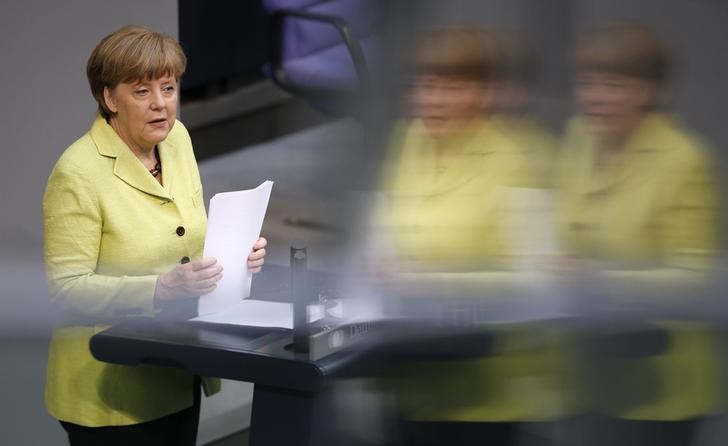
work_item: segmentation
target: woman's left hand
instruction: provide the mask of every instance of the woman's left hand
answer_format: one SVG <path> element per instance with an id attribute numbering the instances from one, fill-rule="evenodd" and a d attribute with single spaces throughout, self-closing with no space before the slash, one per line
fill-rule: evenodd
<path id="1" fill-rule="evenodd" d="M 254 273 L 260 272 L 262 267 L 264 263 L 264 258 L 266 254 L 265 246 L 267 246 L 267 241 L 264 237 L 260 237 L 253 246 L 253 252 L 249 255 L 247 265 L 251 272 Z"/>

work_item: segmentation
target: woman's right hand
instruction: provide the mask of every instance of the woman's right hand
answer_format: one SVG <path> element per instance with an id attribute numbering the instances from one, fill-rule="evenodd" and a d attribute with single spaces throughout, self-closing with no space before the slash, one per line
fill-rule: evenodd
<path id="1" fill-rule="evenodd" d="M 209 257 L 176 266 L 173 270 L 159 276 L 156 285 L 154 299 L 157 306 L 161 305 L 171 300 L 196 297 L 211 293 L 216 287 L 218 282 L 222 277 L 223 267 L 217 263 L 215 258 Z"/>

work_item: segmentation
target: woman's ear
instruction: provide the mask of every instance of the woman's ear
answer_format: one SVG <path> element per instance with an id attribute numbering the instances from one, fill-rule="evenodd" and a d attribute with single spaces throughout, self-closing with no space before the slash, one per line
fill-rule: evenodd
<path id="1" fill-rule="evenodd" d="M 117 113 L 118 109 L 116 102 L 111 90 L 105 86 L 103 91 L 104 99 L 105 104 L 108 110 L 113 113 Z"/>

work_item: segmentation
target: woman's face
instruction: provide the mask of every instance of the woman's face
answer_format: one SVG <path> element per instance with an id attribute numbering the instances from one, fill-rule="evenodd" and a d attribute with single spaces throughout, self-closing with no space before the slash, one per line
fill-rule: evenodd
<path id="1" fill-rule="evenodd" d="M 586 119 L 592 130 L 602 137 L 613 138 L 624 138 L 636 127 L 649 109 L 655 105 L 657 98 L 657 84 L 648 80 L 614 73 L 596 71 L 586 71 L 577 74 L 575 92 L 579 111 Z"/>
<path id="2" fill-rule="evenodd" d="M 178 102 L 177 80 L 169 75 L 157 79 L 141 81 L 133 83 L 121 83 L 112 89 L 105 88 L 104 95 L 108 109 L 114 113 L 111 121 L 116 121 L 114 127 L 126 143 L 144 150 L 150 150 L 165 139 L 171 130 L 175 122 Z"/>
<path id="3" fill-rule="evenodd" d="M 410 103 L 413 115 L 421 119 L 428 131 L 434 136 L 443 136 L 457 131 L 470 120 L 478 116 L 485 101 L 485 90 L 482 83 L 476 80 L 457 76 L 445 75 L 426 74 L 415 76 L 412 80 L 410 88 Z"/>

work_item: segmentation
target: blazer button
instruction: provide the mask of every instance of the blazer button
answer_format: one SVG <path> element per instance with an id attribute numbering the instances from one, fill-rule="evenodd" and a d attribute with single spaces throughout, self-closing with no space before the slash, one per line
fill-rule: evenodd
<path id="1" fill-rule="evenodd" d="M 182 236 L 185 234 L 185 228 L 181 226 L 180 226 L 176 228 L 176 234 L 181 237 Z"/>
<path id="2" fill-rule="evenodd" d="M 181 258 L 180 262 L 181 264 L 185 264 L 190 262 L 190 258 L 187 256 L 185 256 Z"/>

